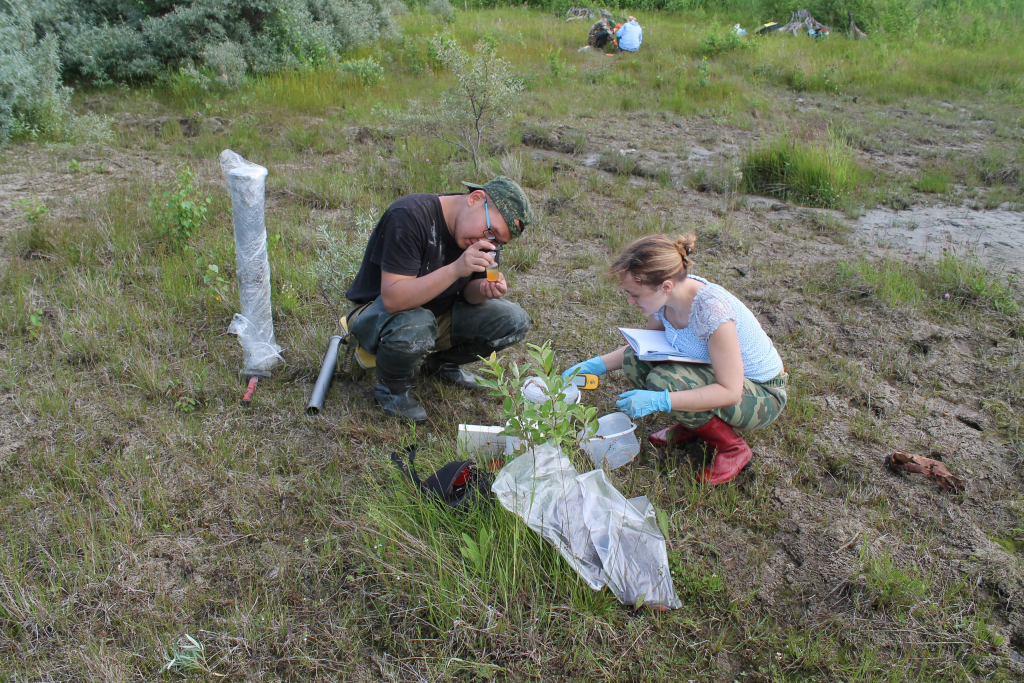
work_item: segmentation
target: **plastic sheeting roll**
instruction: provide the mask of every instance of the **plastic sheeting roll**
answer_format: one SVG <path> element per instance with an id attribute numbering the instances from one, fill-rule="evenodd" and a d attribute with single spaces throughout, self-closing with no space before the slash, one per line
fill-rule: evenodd
<path id="1" fill-rule="evenodd" d="M 236 255 L 236 271 L 239 288 L 241 313 L 235 315 L 228 329 L 229 333 L 237 335 L 244 352 L 244 372 L 251 376 L 269 376 L 272 369 L 284 359 L 280 354 L 281 348 L 275 341 L 271 304 L 270 273 L 265 222 L 265 180 L 268 173 L 266 168 L 250 162 L 231 150 L 224 150 L 219 157 L 224 179 L 231 194 Z"/>

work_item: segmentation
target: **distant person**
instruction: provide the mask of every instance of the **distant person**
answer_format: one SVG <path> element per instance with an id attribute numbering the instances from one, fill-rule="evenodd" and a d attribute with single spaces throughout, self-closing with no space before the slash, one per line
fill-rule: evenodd
<path id="1" fill-rule="evenodd" d="M 423 423 L 427 416 L 425 409 L 410 393 L 417 365 L 422 361 L 422 373 L 468 389 L 480 389 L 475 375 L 460 367 L 524 340 L 530 326 L 530 318 L 519 305 L 503 299 L 509 288 L 503 274 L 485 278 L 488 266 L 494 266 L 496 249 L 520 235 L 532 219 L 529 201 L 519 184 L 501 175 L 482 185 L 466 183 L 469 194 L 413 194 L 400 198 L 386 210 L 370 236 L 358 274 L 345 296 L 356 305 L 347 317 L 349 329 L 361 347 L 376 356 L 375 402 L 389 415 Z"/>
<path id="2" fill-rule="evenodd" d="M 619 49 L 628 52 L 636 52 L 640 49 L 642 41 L 643 33 L 642 29 L 636 20 L 634 16 L 629 16 L 626 23 L 619 28 L 616 33 Z"/>
<path id="3" fill-rule="evenodd" d="M 636 305 L 648 318 L 647 329 L 664 330 L 669 343 L 681 354 L 709 364 L 641 361 L 629 345 L 585 361 L 562 373 L 567 377 L 577 372 L 600 375 L 621 368 L 635 389 L 621 394 L 617 406 L 632 418 L 663 411 L 678 424 L 648 436 L 651 445 L 662 446 L 700 438 L 717 451 L 713 462 L 700 473 L 697 480 L 712 485 L 729 482 L 752 460 L 752 453 L 746 441 L 734 431 L 765 428 L 779 416 L 787 401 L 788 376 L 775 346 L 751 311 L 727 290 L 700 277 L 688 274 L 695 242 L 693 235 L 672 239 L 663 235 L 643 237 L 627 246 L 610 269 L 617 276 L 630 304 Z"/>

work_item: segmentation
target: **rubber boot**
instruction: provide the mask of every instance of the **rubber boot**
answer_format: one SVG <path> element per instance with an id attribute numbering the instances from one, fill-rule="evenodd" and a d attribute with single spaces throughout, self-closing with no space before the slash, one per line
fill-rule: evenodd
<path id="1" fill-rule="evenodd" d="M 663 429 L 648 436 L 648 440 L 650 444 L 656 447 L 661 447 L 669 445 L 677 445 L 693 439 L 697 437 L 696 433 L 680 424 Z"/>
<path id="2" fill-rule="evenodd" d="M 439 352 L 428 356 L 424 361 L 421 368 L 424 376 L 436 376 L 444 382 L 473 390 L 487 390 L 476 381 L 479 376 L 462 368 L 460 362 L 472 362 L 478 359 L 474 357 L 467 360 L 460 354 L 452 354 L 448 352 Z"/>
<path id="3" fill-rule="evenodd" d="M 390 416 L 408 420 L 418 423 L 424 423 L 428 417 L 424 407 L 408 393 L 413 383 L 413 377 L 391 377 L 377 368 L 378 383 L 374 390 L 374 400 Z"/>
<path id="4" fill-rule="evenodd" d="M 716 416 L 703 426 L 693 429 L 693 432 L 717 451 L 711 467 L 705 467 L 698 477 L 698 481 L 710 485 L 722 484 L 733 479 L 752 459 L 752 453 L 747 443 L 737 434 L 733 428 Z"/>

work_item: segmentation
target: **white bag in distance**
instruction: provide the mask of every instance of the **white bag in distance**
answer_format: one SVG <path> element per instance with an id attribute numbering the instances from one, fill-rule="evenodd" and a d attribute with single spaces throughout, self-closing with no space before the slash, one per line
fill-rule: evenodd
<path id="1" fill-rule="evenodd" d="M 562 451 L 549 444 L 543 444 L 528 451 L 505 466 L 498 474 L 491 489 L 502 506 L 520 517 L 534 530 L 554 546 L 579 575 L 596 591 L 607 585 L 623 604 L 634 605 L 642 600 L 644 605 L 676 609 L 682 606 L 672 586 L 665 540 L 656 522 L 654 508 L 644 496 L 628 500 L 610 483 L 604 470 L 596 470 L 580 475 Z"/>
<path id="2" fill-rule="evenodd" d="M 246 160 L 232 150 L 224 150 L 220 156 L 222 174 L 231 194 L 236 254 L 236 271 L 239 288 L 241 313 L 235 315 L 228 329 L 229 333 L 236 334 L 244 352 L 244 370 L 247 376 L 269 376 L 272 368 L 282 361 L 281 348 L 275 341 L 271 304 L 270 273 L 265 222 L 265 181 L 268 171 L 263 167 Z"/>

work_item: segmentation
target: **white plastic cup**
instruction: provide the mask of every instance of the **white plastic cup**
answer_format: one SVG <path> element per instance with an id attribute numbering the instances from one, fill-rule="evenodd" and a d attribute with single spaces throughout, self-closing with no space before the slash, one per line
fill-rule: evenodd
<path id="1" fill-rule="evenodd" d="M 583 432 L 580 433 L 580 447 L 591 459 L 596 467 L 602 467 L 606 462 L 610 469 L 615 469 L 633 460 L 640 451 L 640 445 L 635 433 L 636 426 L 625 413 L 615 412 L 598 418 L 598 432 L 588 440 Z"/>

